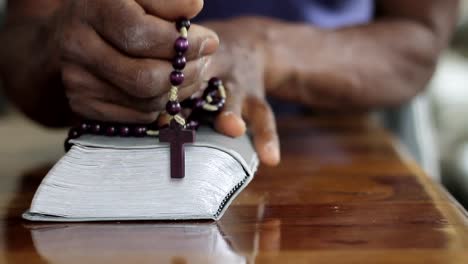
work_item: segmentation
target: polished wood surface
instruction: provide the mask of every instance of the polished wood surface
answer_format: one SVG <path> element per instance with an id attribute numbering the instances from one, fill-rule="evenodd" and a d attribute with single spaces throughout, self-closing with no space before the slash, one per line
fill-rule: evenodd
<path id="1" fill-rule="evenodd" d="M 393 137 L 369 118 L 362 116 L 320 116 L 295 118 L 285 117 L 278 120 L 282 143 L 283 162 L 276 168 L 261 167 L 253 182 L 237 199 L 219 223 L 207 222 L 138 222 L 62 224 L 33 223 L 21 220 L 20 215 L 28 207 L 35 190 L 48 169 L 62 154 L 63 131 L 52 132 L 39 129 L 14 116 L 0 119 L 0 261 L 6 263 L 468 263 L 468 222 L 466 212 L 444 192 L 442 188 L 430 180 Z"/>

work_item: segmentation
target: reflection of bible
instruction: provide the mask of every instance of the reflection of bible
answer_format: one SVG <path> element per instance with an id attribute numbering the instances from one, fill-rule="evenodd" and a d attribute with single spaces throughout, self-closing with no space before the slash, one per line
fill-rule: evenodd
<path id="1" fill-rule="evenodd" d="M 25 219 L 41 221 L 91 221 L 114 220 L 174 220 L 197 219 L 219 219 L 232 201 L 250 181 L 258 165 L 258 158 L 247 136 L 234 139 L 219 134 L 207 128 L 201 128 L 197 135 L 197 142 L 193 145 L 186 145 L 186 176 L 182 179 L 174 179 L 170 177 L 169 144 L 160 143 L 154 138 L 116 138 L 86 135 L 71 142 L 75 145 L 52 169 L 38 188 L 29 211 L 23 215 Z"/>
<path id="2" fill-rule="evenodd" d="M 50 263 L 112 263 L 115 259 L 115 252 L 126 252 L 120 255 L 120 262 L 137 263 L 217 263 L 236 264 L 248 263 L 246 258 L 236 253 L 224 239 L 217 225 L 211 224 L 123 224 L 98 224 L 69 224 L 65 225 L 59 224 L 36 225 L 29 227 L 34 245 L 39 254 Z"/>

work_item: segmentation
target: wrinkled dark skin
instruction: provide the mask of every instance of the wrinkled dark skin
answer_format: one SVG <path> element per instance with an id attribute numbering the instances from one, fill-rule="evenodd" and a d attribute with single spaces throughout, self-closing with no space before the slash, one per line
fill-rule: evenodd
<path id="1" fill-rule="evenodd" d="M 281 159 L 273 112 L 265 99 L 266 95 L 284 99 L 315 108 L 338 109 L 365 109 L 402 104 L 422 91 L 430 78 L 441 50 L 446 46 L 455 24 L 458 0 L 407 1 L 403 0 L 377 0 L 377 19 L 372 23 L 335 30 L 322 30 L 310 25 L 292 23 L 257 17 L 242 17 L 234 20 L 216 21 L 192 27 L 189 34 L 191 45 L 188 67 L 185 71 L 187 80 L 181 90 L 181 96 L 185 98 L 197 92 L 202 86 L 201 81 L 213 76 L 223 77 L 230 96 L 225 110 L 216 121 L 216 129 L 230 136 L 240 136 L 246 131 L 246 120 L 254 136 L 255 145 L 264 164 L 275 165 Z M 203 0 L 17 0 L 8 2 L 9 15 L 6 28 L 1 32 L 0 68 L 8 96 L 31 118 L 49 126 L 66 125 L 71 119 L 71 111 L 89 118 L 109 121 L 149 123 L 157 119 L 163 107 L 169 87 L 167 76 L 171 70 L 172 46 L 177 34 L 171 21 L 181 16 L 194 17 L 203 7 Z"/>

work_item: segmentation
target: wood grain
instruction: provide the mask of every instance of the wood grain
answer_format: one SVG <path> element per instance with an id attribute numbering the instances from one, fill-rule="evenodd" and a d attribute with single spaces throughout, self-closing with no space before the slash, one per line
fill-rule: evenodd
<path id="1" fill-rule="evenodd" d="M 326 115 L 305 117 L 282 117 L 278 121 L 282 145 L 283 162 L 276 168 L 262 167 L 253 182 L 237 199 L 220 222 L 186 222 L 180 223 L 158 222 L 97 223 L 89 224 L 39 224 L 22 221 L 19 215 L 28 207 L 37 186 L 50 167 L 59 157 L 63 132 L 50 133 L 15 119 L 4 121 L 8 128 L 0 131 L 0 145 L 5 147 L 0 152 L 0 261 L 7 263 L 249 263 L 468 263 L 468 215 L 439 185 L 432 182 L 390 134 L 365 116 L 346 116 Z M 34 135 L 34 140 L 12 139 L 12 132 L 17 137 Z M 223 251 L 214 245 L 225 245 Z"/>

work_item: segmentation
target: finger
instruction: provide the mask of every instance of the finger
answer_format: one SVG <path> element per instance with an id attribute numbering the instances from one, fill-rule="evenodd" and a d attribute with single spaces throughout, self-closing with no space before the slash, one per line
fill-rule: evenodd
<path id="1" fill-rule="evenodd" d="M 275 117 L 271 108 L 264 98 L 250 97 L 246 101 L 246 117 L 250 125 L 254 140 L 254 144 L 257 151 L 262 162 L 268 165 L 274 166 L 279 164 L 280 160 L 280 150 L 278 134 L 277 133 Z"/>
<path id="2" fill-rule="evenodd" d="M 122 91 L 117 87 L 114 86 L 103 80 L 101 80 L 79 65 L 68 63 L 62 63 L 62 80 L 67 89 L 67 95 L 72 96 L 77 96 L 74 94 L 82 94 L 79 96 L 96 99 L 126 107 L 143 112 L 148 112 L 163 111 L 163 106 L 159 102 L 159 98 L 153 98 L 143 99 L 130 96 Z"/>
<path id="3" fill-rule="evenodd" d="M 67 88 L 67 94 L 73 93 L 111 103 L 136 110 L 142 112 L 157 112 L 164 111 L 168 98 L 168 97 L 164 95 L 160 97 L 148 98 L 138 98 L 130 96 L 114 86 L 105 81 L 98 78 L 82 67 L 78 65 L 67 63 L 62 63 L 62 79 L 64 84 Z M 181 100 L 190 97 L 192 94 L 201 89 L 202 82 L 201 84 L 200 82 L 184 88 L 180 93 Z"/>
<path id="4" fill-rule="evenodd" d="M 182 102 L 183 101 L 191 97 L 195 94 L 203 89 L 203 85 L 206 84 L 201 80 L 198 81 L 188 86 L 186 86 L 180 89 L 178 93 L 178 101 Z M 166 95 L 158 98 L 156 104 L 164 109 L 169 99 L 168 94 Z"/>
<path id="5" fill-rule="evenodd" d="M 246 125 L 242 117 L 242 108 L 244 103 L 245 97 L 245 93 L 243 92 L 233 93 L 230 91 L 234 91 L 233 83 L 229 82 L 224 85 L 228 93 L 225 106 L 223 110 L 220 114 L 215 121 L 215 129 L 219 132 L 232 137 L 238 137 L 243 135 L 246 131 Z"/>
<path id="6" fill-rule="evenodd" d="M 137 59 L 125 56 L 106 43 L 89 27 L 78 27 L 74 32 L 79 38 L 71 36 L 65 38 L 66 40 L 62 47 L 63 51 L 63 56 L 66 61 L 74 61 L 83 65 L 88 69 L 101 78 L 120 88 L 129 95 L 140 98 L 149 98 L 162 96 L 168 92 L 170 88 L 170 83 L 168 77 L 172 71 L 172 65 L 168 62 L 159 60 L 143 59 Z M 199 81 L 200 77 L 208 62 L 208 57 L 204 57 L 196 61 L 189 62 L 184 70 L 185 80 L 181 90 L 186 86 L 190 86 Z"/>
<path id="7" fill-rule="evenodd" d="M 135 110 L 131 108 L 121 106 L 106 102 L 101 101 L 97 99 L 92 99 L 76 97 L 72 97 L 69 99 L 71 108 L 74 112 L 80 115 L 90 119 L 103 121 L 108 122 L 114 122 L 134 124 L 149 124 L 154 122 L 158 118 L 159 112 L 142 112 Z"/>
<path id="8" fill-rule="evenodd" d="M 169 1 L 165 0 L 136 0 L 146 11 L 148 13 L 162 18 L 166 20 L 173 21 L 182 17 L 192 18 L 198 14 L 202 10 L 203 6 L 203 0 L 173 0 Z"/>
<path id="9" fill-rule="evenodd" d="M 90 20 L 92 27 L 105 39 L 118 49 L 123 52 L 131 56 L 138 57 L 164 59 L 168 60 L 173 58 L 177 54 L 174 50 L 174 42 L 179 36 L 174 23 L 151 15 L 146 15 L 144 10 L 138 4 L 133 1 L 111 0 L 105 0 L 104 8 L 97 8 Z M 219 40 L 216 33 L 204 27 L 193 25 L 190 29 L 188 39 L 190 46 L 186 56 L 189 61 L 203 56 L 214 54 L 219 45 Z M 163 1 L 166 3 L 173 1 Z"/>

